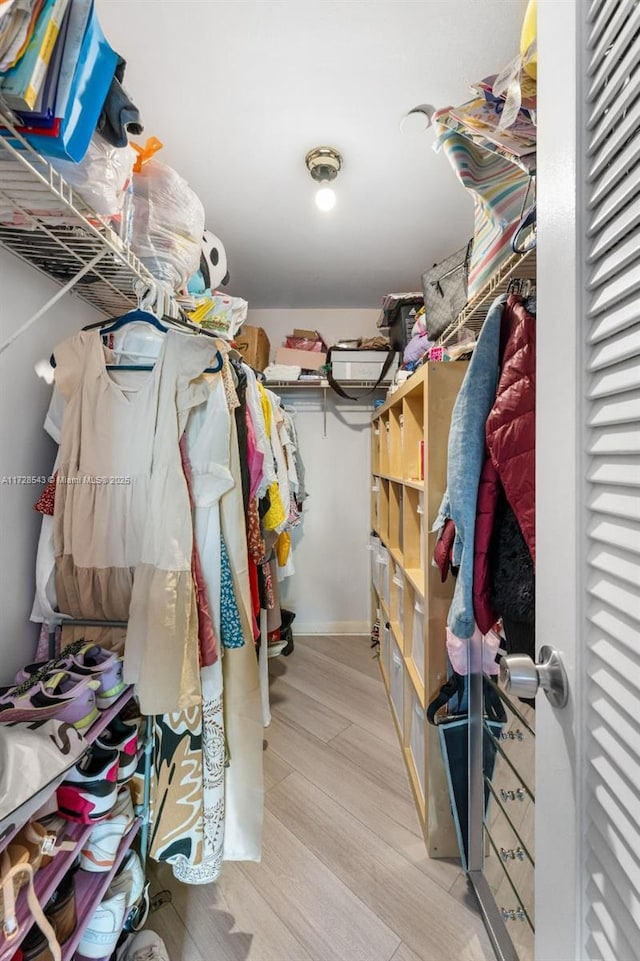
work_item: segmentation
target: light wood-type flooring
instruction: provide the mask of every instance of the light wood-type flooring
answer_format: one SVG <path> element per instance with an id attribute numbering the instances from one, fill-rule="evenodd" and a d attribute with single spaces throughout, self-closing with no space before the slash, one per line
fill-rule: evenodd
<path id="1" fill-rule="evenodd" d="M 148 925 L 164 938 L 171 961 L 492 961 L 494 956 L 473 898 L 457 863 L 431 860 L 427 857 L 386 696 L 368 638 L 353 636 L 296 637 L 294 654 L 270 661 L 272 724 L 265 732 L 265 815 L 262 863 L 226 863 L 218 884 L 189 888 L 174 881 L 167 865 L 152 865 L 152 893 L 169 888 L 174 901 L 151 915 Z"/>

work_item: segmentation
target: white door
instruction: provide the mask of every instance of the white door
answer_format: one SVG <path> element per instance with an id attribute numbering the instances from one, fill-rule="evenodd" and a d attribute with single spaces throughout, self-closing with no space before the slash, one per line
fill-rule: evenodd
<path id="1" fill-rule="evenodd" d="M 538 25 L 539 77 L 538 231 L 537 614 L 538 647 L 547 643 L 561 652 L 571 685 L 568 707 L 555 711 L 540 693 L 536 700 L 536 961 L 637 961 L 640 957 L 640 60 L 640 4 L 635 0 L 540 0 Z"/>

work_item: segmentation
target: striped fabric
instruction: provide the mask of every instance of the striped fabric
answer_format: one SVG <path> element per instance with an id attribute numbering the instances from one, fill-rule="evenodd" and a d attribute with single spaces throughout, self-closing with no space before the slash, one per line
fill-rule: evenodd
<path id="1" fill-rule="evenodd" d="M 469 300 L 479 292 L 491 277 L 512 254 L 511 241 L 521 219 L 525 203 L 533 203 L 534 199 L 531 176 L 506 159 L 483 148 L 464 136 L 438 124 L 437 130 L 438 141 L 463 186 L 473 193 L 475 211 L 474 242 L 469 274 L 468 289 Z"/>

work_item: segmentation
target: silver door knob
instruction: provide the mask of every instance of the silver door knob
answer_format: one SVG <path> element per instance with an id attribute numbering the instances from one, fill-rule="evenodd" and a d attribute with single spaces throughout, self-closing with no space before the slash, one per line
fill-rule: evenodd
<path id="1" fill-rule="evenodd" d="M 507 693 L 522 698 L 534 698 L 539 688 L 543 689 L 552 706 L 559 708 L 565 707 L 568 701 L 569 687 L 566 672 L 559 654 L 556 650 L 548 646 L 543 646 L 540 650 L 537 665 L 528 655 L 508 655 L 503 657 L 500 663 L 500 679 Z"/>

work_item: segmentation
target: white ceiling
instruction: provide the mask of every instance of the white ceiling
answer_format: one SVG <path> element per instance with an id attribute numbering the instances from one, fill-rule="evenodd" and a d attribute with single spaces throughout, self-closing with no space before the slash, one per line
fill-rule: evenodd
<path id="1" fill-rule="evenodd" d="M 386 292 L 419 289 L 420 272 L 464 243 L 471 232 L 472 204 L 443 156 L 432 151 L 433 133 L 410 138 L 400 132 L 400 120 L 410 108 L 425 102 L 440 107 L 468 99 L 468 84 L 502 68 L 516 53 L 526 0 L 212 0 L 98 0 L 99 17 L 110 44 L 128 60 L 125 85 L 142 112 L 146 136 L 156 135 L 165 145 L 160 158 L 178 169 L 204 201 L 207 226 L 225 242 L 231 276 L 228 292 L 246 298 L 252 307 L 376 307 Z M 345 163 L 335 185 L 338 201 L 332 213 L 322 213 L 314 206 L 314 185 L 303 163 L 307 150 L 323 143 L 339 148 Z"/>

